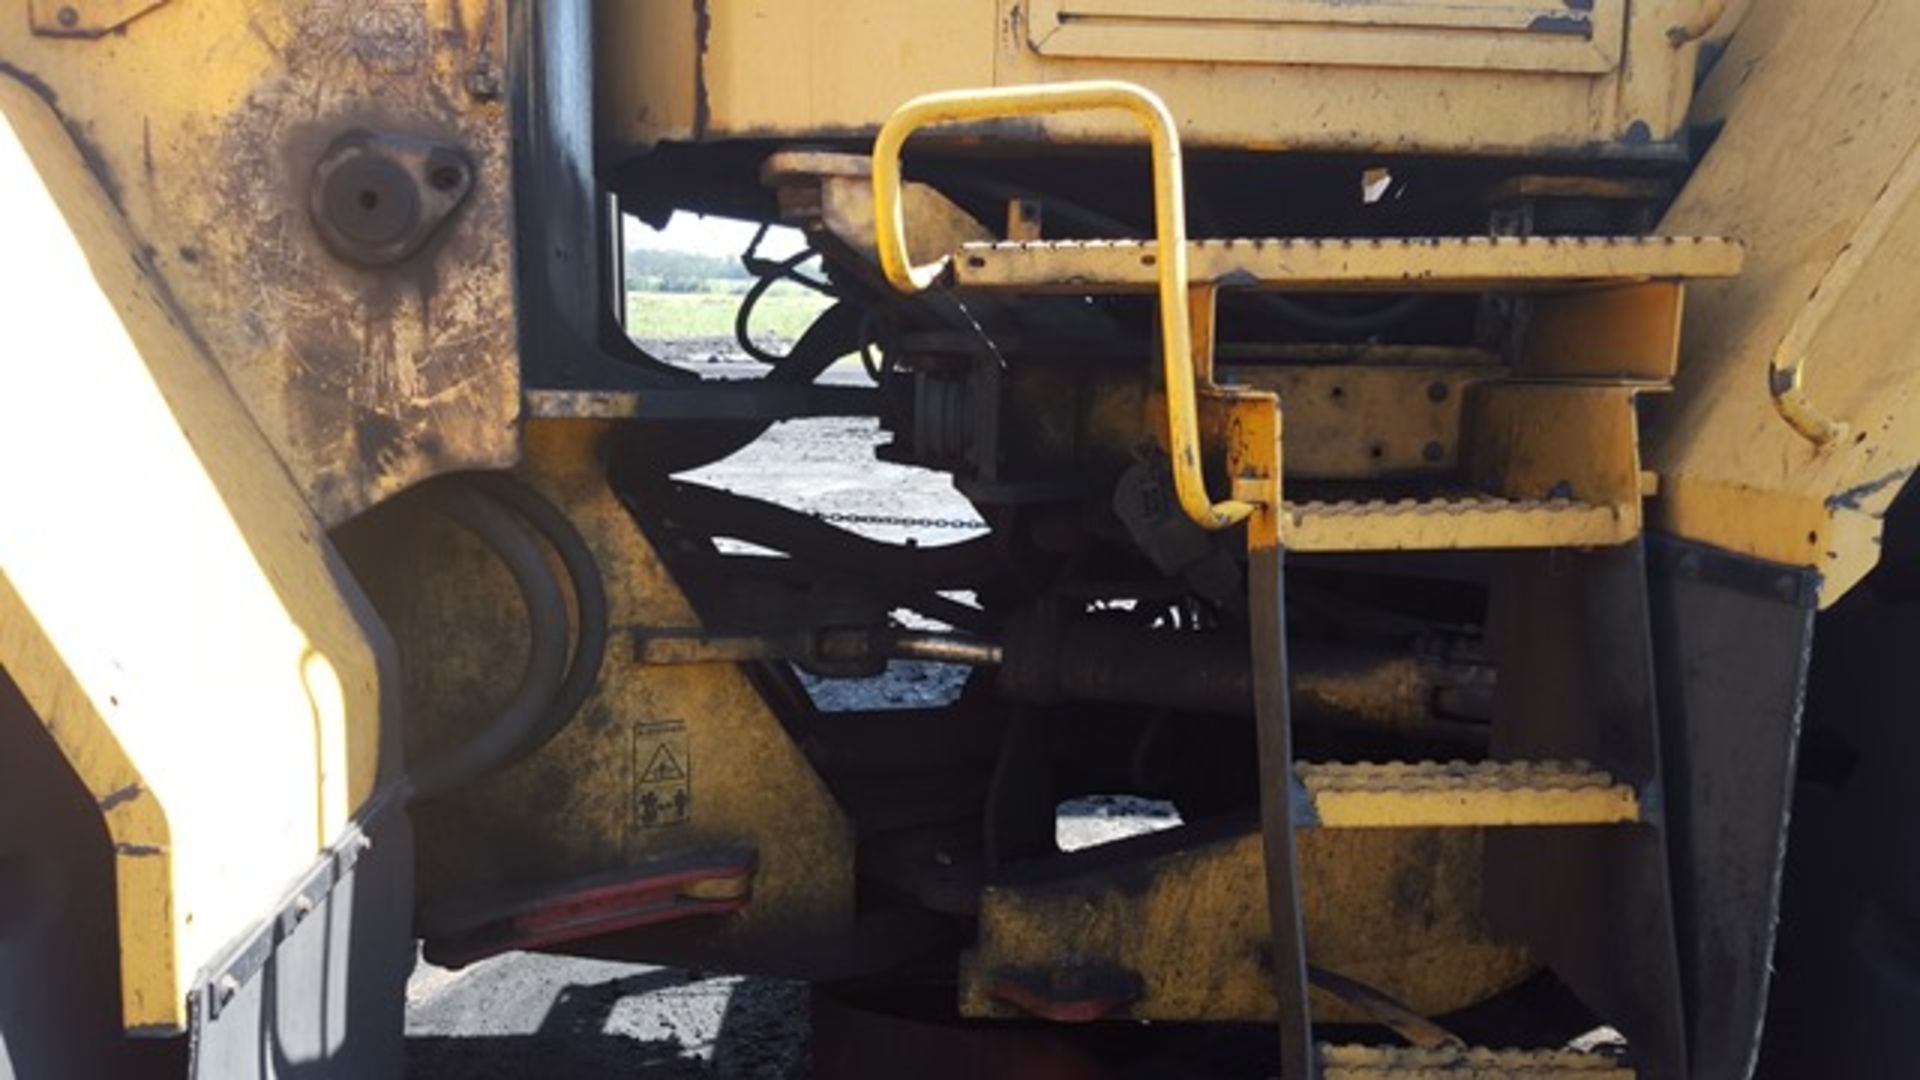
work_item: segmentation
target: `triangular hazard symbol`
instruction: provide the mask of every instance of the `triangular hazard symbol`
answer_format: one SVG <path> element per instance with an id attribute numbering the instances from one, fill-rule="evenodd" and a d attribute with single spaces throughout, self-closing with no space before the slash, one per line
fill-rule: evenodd
<path id="1" fill-rule="evenodd" d="M 642 782 L 660 782 L 686 779 L 686 772 L 665 743 L 658 746 L 640 778 Z"/>

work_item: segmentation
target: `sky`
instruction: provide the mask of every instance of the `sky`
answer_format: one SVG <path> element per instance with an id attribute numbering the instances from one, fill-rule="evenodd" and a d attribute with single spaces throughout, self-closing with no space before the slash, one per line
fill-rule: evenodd
<path id="1" fill-rule="evenodd" d="M 744 252 L 758 227 L 757 223 L 676 211 L 664 229 L 655 230 L 632 218 L 627 219 L 625 234 L 627 247 L 691 252 L 732 257 Z M 781 226 L 771 229 L 760 249 L 761 255 L 777 258 L 796 252 L 806 245 L 799 230 Z"/>

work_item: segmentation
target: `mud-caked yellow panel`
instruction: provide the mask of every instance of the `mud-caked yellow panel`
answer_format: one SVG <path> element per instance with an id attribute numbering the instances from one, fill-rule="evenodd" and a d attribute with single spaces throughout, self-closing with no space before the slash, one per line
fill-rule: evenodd
<path id="1" fill-rule="evenodd" d="M 1276 1016 L 1268 949 L 1270 930 L 1260 836 L 1253 834 L 1191 846 L 1106 875 L 1097 871 L 1047 884 L 990 887 L 984 892 L 978 945 L 962 961 L 962 1010 L 972 1016 L 1018 1016 L 1021 1010 L 995 991 L 1007 982 L 1055 971 L 1111 973 L 1137 977 L 1138 995 L 1122 1003 L 1115 1015 L 1164 1020 L 1260 1020 Z M 1299 831 L 1297 838 L 1301 902 L 1310 963 L 1386 993 L 1422 1015 L 1437 1015 L 1484 1000 L 1524 980 L 1535 967 L 1525 949 L 1491 940 L 1480 916 L 1481 834 L 1476 830 Z M 1313 1016 L 1325 1022 L 1365 1019 L 1355 1007 L 1315 988 Z"/>
<path id="2" fill-rule="evenodd" d="M 123 1019 L 130 1028 L 169 1033 L 185 1027 L 188 992 L 197 974 L 264 918 L 376 791 L 382 674 L 371 615 L 280 462 L 213 361 L 198 351 L 142 250 L 57 116 L 36 90 L 12 75 L 0 77 L 0 291 L 9 347 L 0 368 L 0 661 L 97 801 L 114 845 Z"/>

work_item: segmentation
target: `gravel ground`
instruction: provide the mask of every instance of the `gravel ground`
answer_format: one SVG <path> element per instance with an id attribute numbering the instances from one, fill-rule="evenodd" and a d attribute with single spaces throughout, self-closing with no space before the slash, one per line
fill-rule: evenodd
<path id="1" fill-rule="evenodd" d="M 653 1080 L 803 1080 L 810 1075 L 807 987 L 803 983 L 767 978 L 706 975 L 668 968 L 532 954 L 507 954 L 454 972 L 420 961 L 408 987 L 408 1075 L 411 1080 L 597 1080 L 615 1075 Z M 1179 824 L 1171 805 L 1127 796 L 1094 796 L 1064 804 L 1057 826 L 1058 843 L 1067 851 Z"/>
<path id="2" fill-rule="evenodd" d="M 509 954 L 451 973 L 422 962 L 409 986 L 408 1075 L 416 1080 L 478 1077 L 523 1080 L 582 1080 L 619 1075 L 673 1080 L 718 1077 L 777 1080 L 808 1076 L 807 993 L 804 985 L 777 980 L 702 976 L 673 969 L 529 954 Z"/>
<path id="3" fill-rule="evenodd" d="M 808 995 L 804 984 L 772 979 L 713 976 L 667 968 L 512 953 L 453 972 L 421 962 L 409 986 L 408 1074 L 411 1079 L 583 1080 L 610 1076 L 788 1080 L 810 1076 L 807 1030 Z M 686 479 L 813 512 L 978 521 L 944 474 L 879 462 L 872 451 L 882 436 L 874 420 L 827 418 L 781 423 L 740 454 L 687 475 Z M 826 709 L 924 707 L 956 696 L 966 670 L 944 665 L 897 663 L 873 680 L 808 681 L 817 705 Z M 1178 823 L 1170 805 L 1122 796 L 1096 796 L 1063 806 L 1057 834 L 1062 847 L 1071 850 Z M 733 355 L 730 341 L 697 341 L 662 350 L 667 358 L 716 378 L 754 377 L 766 369 Z M 848 523 L 853 530 L 888 542 L 953 543 L 975 534 L 967 528 Z M 843 362 L 828 373 L 829 382 L 860 385 L 868 381 L 857 363 Z"/>

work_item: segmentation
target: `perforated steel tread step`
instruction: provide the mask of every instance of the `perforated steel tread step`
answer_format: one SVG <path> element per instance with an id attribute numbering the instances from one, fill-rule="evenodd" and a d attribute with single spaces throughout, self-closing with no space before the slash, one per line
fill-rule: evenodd
<path id="1" fill-rule="evenodd" d="M 1284 238 L 1197 240 L 1188 243 L 1189 280 L 1193 284 L 1281 290 L 1483 291 L 1490 289 L 1561 289 L 1586 285 L 1736 276 L 1744 254 L 1738 243 L 1712 237 L 1450 237 L 1444 238 Z M 1149 292 L 1158 287 L 1156 244 L 1149 240 L 1061 240 L 963 244 L 952 260 L 953 283 L 961 288 L 1083 292 Z"/>
<path id="2" fill-rule="evenodd" d="M 1320 1044 L 1319 1051 L 1323 1080 L 1635 1080 L 1633 1068 L 1605 1056 L 1570 1051 L 1491 1049 L 1482 1048 L 1430 1049 Z"/>
<path id="3" fill-rule="evenodd" d="M 1641 820 L 1640 800 L 1634 788 L 1582 761 L 1515 762 L 1420 762 L 1370 763 L 1296 763 L 1294 769 L 1304 824 L 1327 828 L 1504 827 L 1628 824 Z"/>
<path id="4" fill-rule="evenodd" d="M 1471 498 L 1286 502 L 1282 533 L 1288 550 L 1307 552 L 1494 549 L 1607 546 L 1631 541 L 1641 527 L 1636 507 L 1595 504 L 1569 500 L 1522 500 L 1475 496 Z"/>

